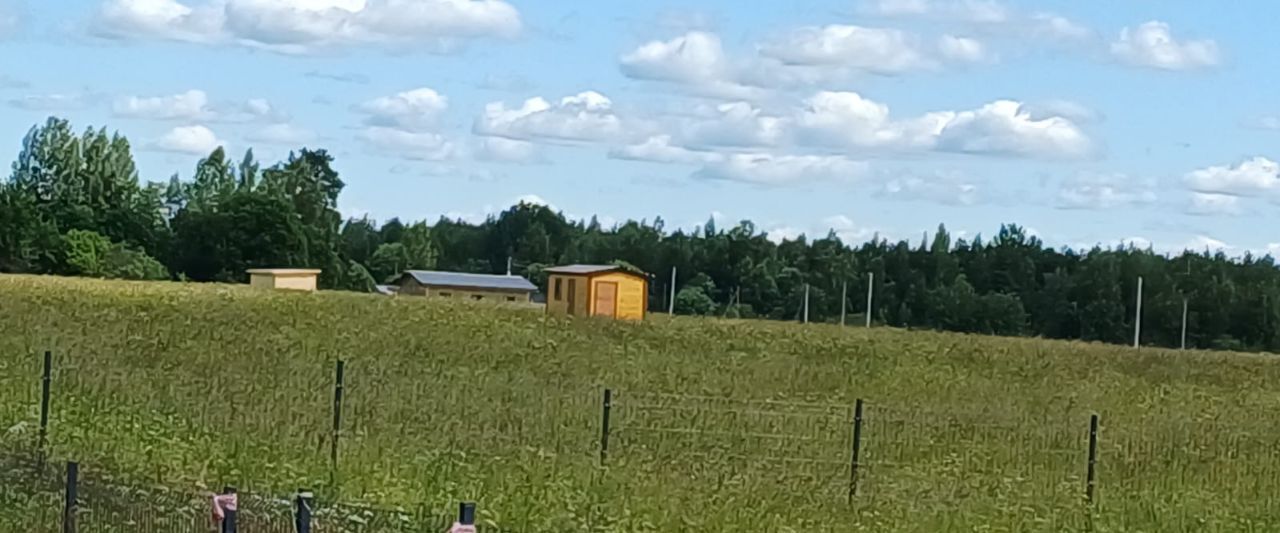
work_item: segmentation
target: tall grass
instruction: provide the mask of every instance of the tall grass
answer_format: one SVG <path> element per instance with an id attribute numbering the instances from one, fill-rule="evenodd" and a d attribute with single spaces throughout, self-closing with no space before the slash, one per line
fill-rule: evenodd
<path id="1" fill-rule="evenodd" d="M 195 490 L 233 483 L 245 490 L 284 495 L 300 487 L 315 488 L 323 499 L 446 512 L 460 499 L 479 500 L 482 521 L 514 530 L 627 531 L 1274 531 L 1280 528 L 1279 423 L 1280 364 L 1266 356 L 1165 352 L 1083 344 L 921 332 L 656 317 L 639 324 L 548 318 L 540 312 L 442 301 L 332 293 L 292 294 L 261 292 L 243 287 L 0 276 L 0 423 L 5 447 L 30 445 L 38 416 L 40 353 L 54 351 L 55 369 L 50 441 L 54 457 L 75 459 L 124 482 Z M 335 483 L 329 482 L 333 365 L 340 358 L 347 362 L 346 404 Z M 1088 418 L 1094 411 L 1102 417 L 1097 503 L 1090 509 L 1083 500 Z M 852 408 L 857 397 L 866 400 L 858 494 L 848 503 Z M 609 459 L 599 467 L 601 390 L 616 390 Z"/>

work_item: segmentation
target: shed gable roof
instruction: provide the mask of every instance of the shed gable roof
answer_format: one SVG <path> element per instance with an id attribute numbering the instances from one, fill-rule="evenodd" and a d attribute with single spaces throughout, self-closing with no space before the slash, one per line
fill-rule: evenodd
<path id="1" fill-rule="evenodd" d="M 412 276 L 417 283 L 430 286 L 480 288 L 517 291 L 536 291 L 537 287 L 523 277 L 514 276 L 434 271 L 409 270 L 404 273 L 408 276 Z"/>
<path id="2" fill-rule="evenodd" d="M 592 265 L 576 264 L 571 265 L 546 268 L 544 272 L 552 274 L 583 275 L 588 275 L 617 272 L 643 278 L 644 275 L 629 271 L 622 267 L 615 265 Z"/>

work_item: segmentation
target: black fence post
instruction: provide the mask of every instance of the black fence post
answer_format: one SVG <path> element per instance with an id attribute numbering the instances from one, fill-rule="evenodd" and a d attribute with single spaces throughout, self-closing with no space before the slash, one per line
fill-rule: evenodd
<path id="1" fill-rule="evenodd" d="M 1095 500 L 1096 471 L 1099 418 L 1098 414 L 1092 414 L 1090 421 L 1088 448 L 1088 459 L 1086 485 L 1086 499 L 1088 504 L 1092 505 Z"/>
<path id="2" fill-rule="evenodd" d="M 476 506 L 475 502 L 460 502 L 459 507 L 459 512 L 457 521 L 459 525 L 468 526 L 473 526 L 475 522 Z"/>
<path id="3" fill-rule="evenodd" d="M 310 491 L 300 488 L 295 500 L 295 533 L 311 533 L 312 511 L 313 495 Z"/>
<path id="4" fill-rule="evenodd" d="M 76 533 L 76 517 L 78 510 L 78 493 L 79 465 L 75 462 L 68 462 L 66 466 L 66 480 L 63 517 L 63 533 Z"/>
<path id="5" fill-rule="evenodd" d="M 857 399 L 855 405 L 854 415 L 852 427 L 852 442 L 850 472 L 850 480 L 848 494 L 848 503 L 851 503 L 857 491 L 858 474 L 862 432 L 863 414 L 864 403 L 862 399 Z"/>
<path id="6" fill-rule="evenodd" d="M 336 371 L 334 391 L 333 410 L 333 423 L 331 439 L 331 482 L 335 481 L 338 462 L 339 441 L 341 426 L 343 391 L 344 393 L 344 378 L 345 362 L 339 359 L 336 364 Z"/>
<path id="7" fill-rule="evenodd" d="M 606 388 L 603 393 L 602 416 L 601 438 L 600 445 L 600 463 L 602 467 L 605 463 L 607 458 L 610 429 L 610 416 L 612 404 L 612 390 Z"/>
<path id="8" fill-rule="evenodd" d="M 49 412 L 51 389 L 52 357 L 51 351 L 45 351 L 43 359 L 41 403 L 40 410 L 40 419 L 38 449 L 38 454 L 40 465 L 43 468 L 44 460 L 45 448 L 47 444 Z"/>
<path id="9" fill-rule="evenodd" d="M 223 517 L 221 525 L 220 533 L 237 533 L 237 507 L 228 507 L 218 503 L 222 507 Z M 222 493 L 224 495 L 231 495 L 236 494 L 237 490 L 232 486 L 225 486 Z"/>

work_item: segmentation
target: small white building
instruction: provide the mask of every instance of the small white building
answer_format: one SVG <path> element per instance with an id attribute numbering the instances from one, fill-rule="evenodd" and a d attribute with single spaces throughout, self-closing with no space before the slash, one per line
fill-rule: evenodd
<path id="1" fill-rule="evenodd" d="M 256 288 L 316 292 L 318 277 L 322 271 L 318 269 L 299 269 L 265 268 L 263 269 L 250 269 L 246 271 L 250 276 L 250 285 Z"/>

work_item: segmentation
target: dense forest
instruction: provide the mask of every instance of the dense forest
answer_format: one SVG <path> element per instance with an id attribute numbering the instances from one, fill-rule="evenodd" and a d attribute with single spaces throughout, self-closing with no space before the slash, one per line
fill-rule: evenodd
<path id="1" fill-rule="evenodd" d="M 991 238 L 952 239 L 942 225 L 928 241 L 844 243 L 835 235 L 772 242 L 748 220 L 726 229 L 711 222 L 692 231 L 666 229 L 661 218 L 628 222 L 607 228 L 592 220 L 570 220 L 545 206 L 519 204 L 477 225 L 455 220 L 380 223 L 366 218 L 344 220 L 336 207 L 344 184 L 326 150 L 300 149 L 282 162 L 263 168 L 250 151 L 233 160 L 220 148 L 199 161 L 190 180 L 141 181 L 126 137 L 91 127 L 79 135 L 66 120 L 52 118 L 26 135 L 9 177 L 0 184 L 0 271 L 136 279 L 243 282 L 245 268 L 286 266 L 323 268 L 322 287 L 367 292 L 408 268 L 503 273 L 511 263 L 515 271 L 541 284 L 545 265 L 569 263 L 619 263 L 651 273 L 651 307 L 664 310 L 670 302 L 670 272 L 676 268 L 676 313 L 785 320 L 800 319 L 807 286 L 810 321 L 838 321 L 843 304 L 855 323 L 865 317 L 867 284 L 874 278 L 873 321 L 890 326 L 1124 343 L 1133 338 L 1137 279 L 1144 278 L 1142 343 L 1178 347 L 1185 303 L 1189 347 L 1275 351 L 1280 345 L 1280 272 L 1271 257 L 1233 257 L 1193 251 L 1169 258 L 1144 249 L 1053 250 L 1014 224 L 1003 226 Z"/>

